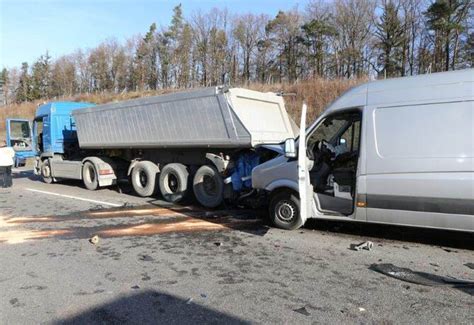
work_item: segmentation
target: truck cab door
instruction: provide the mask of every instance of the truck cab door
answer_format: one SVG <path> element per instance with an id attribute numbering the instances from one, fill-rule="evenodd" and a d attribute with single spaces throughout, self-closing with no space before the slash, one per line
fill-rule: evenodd
<path id="1" fill-rule="evenodd" d="M 35 156 L 35 152 L 32 134 L 32 130 L 30 121 L 23 119 L 6 119 L 6 138 L 7 146 L 12 147 L 15 152 L 15 167 L 19 166 L 24 164 L 27 158 Z"/>
<path id="2" fill-rule="evenodd" d="M 315 211 L 313 211 L 314 202 L 313 201 L 313 189 L 310 180 L 309 170 L 310 168 L 310 162 L 307 156 L 306 135 L 306 116 L 307 108 L 306 104 L 303 104 L 302 108 L 300 128 L 300 133 L 298 143 L 298 184 L 300 199 L 300 209 L 301 219 L 304 224 L 308 218 L 310 218 L 314 216 Z"/>

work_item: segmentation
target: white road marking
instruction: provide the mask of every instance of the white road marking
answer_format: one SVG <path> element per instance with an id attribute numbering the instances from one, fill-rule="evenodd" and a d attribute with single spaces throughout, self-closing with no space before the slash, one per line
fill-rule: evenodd
<path id="1" fill-rule="evenodd" d="M 39 190 L 30 188 L 26 188 L 26 190 L 33 192 L 35 192 L 45 194 L 56 196 L 73 199 L 90 202 L 105 205 L 116 207 L 118 207 L 123 206 L 120 204 L 112 203 L 96 200 L 89 199 L 73 196 L 56 193 L 52 192 L 44 191 Z"/>

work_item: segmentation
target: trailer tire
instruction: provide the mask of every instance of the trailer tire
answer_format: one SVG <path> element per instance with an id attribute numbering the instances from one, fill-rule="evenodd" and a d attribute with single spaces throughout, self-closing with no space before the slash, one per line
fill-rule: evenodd
<path id="1" fill-rule="evenodd" d="M 135 164 L 132 170 L 131 177 L 131 182 L 134 189 L 137 194 L 142 197 L 149 197 L 154 193 L 155 189 L 157 169 L 156 165 L 149 161 L 140 161 Z"/>
<path id="2" fill-rule="evenodd" d="M 210 208 L 214 208 L 220 205 L 223 201 L 224 182 L 221 176 L 215 167 L 206 165 L 202 165 L 196 172 L 193 179 L 193 191 L 198 202 L 205 207 Z"/>
<path id="3" fill-rule="evenodd" d="M 93 163 L 89 161 L 86 161 L 83 166 L 82 170 L 82 174 L 83 182 L 85 186 L 87 189 L 92 191 L 96 190 L 99 186 L 98 179 L 98 174 L 96 169 Z"/>
<path id="4" fill-rule="evenodd" d="M 54 180 L 51 173 L 51 169 L 49 159 L 46 159 L 41 162 L 40 169 L 42 179 L 45 183 L 49 184 L 53 183 Z"/>
<path id="5" fill-rule="evenodd" d="M 288 230 L 292 230 L 300 228 L 303 224 L 300 213 L 300 202 L 299 197 L 297 193 L 293 191 L 288 189 L 289 190 L 280 190 L 271 195 L 269 207 L 269 217 L 272 224 L 277 227 L 283 229 Z"/>
<path id="6" fill-rule="evenodd" d="M 188 187 L 188 181 L 189 173 L 185 165 L 178 163 L 171 163 L 164 166 L 160 173 L 159 180 L 159 187 L 162 195 L 165 200 L 172 203 L 177 203 L 181 201 L 186 195 Z"/>

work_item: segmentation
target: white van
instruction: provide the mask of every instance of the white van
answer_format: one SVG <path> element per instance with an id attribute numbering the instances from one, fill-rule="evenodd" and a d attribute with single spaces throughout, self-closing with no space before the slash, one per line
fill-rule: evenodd
<path id="1" fill-rule="evenodd" d="M 321 116 L 307 129 L 302 131 L 296 144 L 301 154 L 296 158 L 294 139 L 288 139 L 277 157 L 258 166 L 252 171 L 252 186 L 265 191 L 270 195 L 270 218 L 276 226 L 287 229 L 294 229 L 303 225 L 307 218 L 318 218 L 392 224 L 466 231 L 474 231 L 474 69 L 464 70 L 371 82 L 352 88 L 331 104 Z"/>

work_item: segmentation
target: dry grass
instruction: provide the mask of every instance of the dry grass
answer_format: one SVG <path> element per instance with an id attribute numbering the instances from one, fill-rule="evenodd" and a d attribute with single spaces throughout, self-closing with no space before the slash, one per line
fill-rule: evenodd
<path id="1" fill-rule="evenodd" d="M 266 84 L 252 83 L 245 88 L 266 92 L 273 92 L 294 93 L 296 96 L 285 96 L 285 100 L 289 114 L 299 123 L 301 107 L 304 100 L 308 105 L 308 121 L 311 121 L 322 112 L 327 105 L 349 88 L 366 81 L 365 79 L 352 79 L 354 80 L 340 79 L 329 80 L 325 79 L 314 79 L 294 84 Z M 99 104 L 136 98 L 156 95 L 178 91 L 177 89 L 168 89 L 164 90 L 137 92 L 129 92 L 117 94 L 108 92 L 84 94 L 54 99 L 56 101 L 76 101 L 89 102 Z M 34 116 L 37 106 L 46 102 L 43 100 L 19 104 L 12 104 L 4 107 L 0 107 L 0 140 L 5 138 L 5 122 L 6 118 L 27 118 L 31 120 Z"/>

